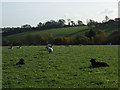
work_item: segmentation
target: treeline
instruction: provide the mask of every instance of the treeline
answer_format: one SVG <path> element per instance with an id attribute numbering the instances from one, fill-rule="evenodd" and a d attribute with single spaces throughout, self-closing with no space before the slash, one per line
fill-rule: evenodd
<path id="1" fill-rule="evenodd" d="M 14 28 L 16 27 L 8 28 L 2 28 L 2 35 L 5 36 L 9 35 L 14 34 L 25 32 L 32 31 L 37 31 L 49 29 L 56 28 L 69 27 L 84 26 L 86 25 L 80 20 L 77 20 L 76 24 L 75 21 L 71 20 L 72 19 L 67 19 L 67 23 L 64 19 L 60 19 L 56 21 L 55 20 L 51 20 L 44 23 L 40 22 L 35 26 L 37 27 L 32 27 L 31 25 L 27 24 L 23 25 L 20 27 Z M 89 26 L 89 28 L 97 28 L 101 29 L 105 27 L 110 27 L 108 26 L 112 27 L 111 26 L 117 27 L 118 23 L 120 23 L 120 18 L 110 19 L 106 16 L 105 18 L 106 19 L 101 22 L 99 22 L 92 20 L 91 19 L 87 21 L 87 26 Z"/>
<path id="2" fill-rule="evenodd" d="M 98 45 L 110 43 L 115 44 L 115 45 L 120 44 L 120 31 L 119 27 L 120 22 L 120 18 L 110 19 L 106 16 L 102 23 L 92 20 L 88 20 L 87 25 L 89 28 L 89 32 L 86 32 L 83 36 L 77 35 L 76 36 L 72 38 L 66 37 L 56 37 L 56 36 L 52 34 L 48 34 L 44 36 L 39 34 L 34 35 L 28 35 L 24 37 L 20 40 L 10 41 L 4 38 L 2 42 L 2 45 L 6 46 L 7 45 L 44 45 L 50 43 L 56 45 L 66 45 L 71 44 L 76 45 L 80 44 L 91 45 L 96 44 Z M 51 20 L 44 23 L 41 23 L 41 22 L 35 27 L 31 27 L 31 25 L 25 24 L 27 25 L 22 25 L 21 28 L 4 28 L 2 29 L 3 31 L 2 35 L 4 36 L 8 35 L 13 34 L 24 32 L 30 31 L 43 30 L 54 28 L 69 27 L 83 26 L 84 25 L 82 21 L 78 20 L 78 22 L 76 23 L 70 19 L 68 19 L 68 23 L 66 26 L 65 22 L 67 22 L 63 19 L 61 19 L 57 21 Z M 106 34 L 103 30 L 104 28 L 108 29 L 108 30 L 112 28 L 115 30 L 116 28 L 116 31 L 113 31 L 112 35 L 106 36 Z"/>
<path id="3" fill-rule="evenodd" d="M 20 40 L 15 40 L 11 42 L 9 40 L 5 39 L 3 39 L 3 41 L 2 45 L 4 46 L 11 45 L 15 46 L 20 45 L 45 45 L 49 43 L 53 44 L 54 45 L 77 45 L 81 44 L 88 45 L 105 45 L 109 43 L 111 43 L 115 45 L 116 45 L 120 44 L 120 30 L 116 31 L 107 37 L 106 38 L 106 34 L 103 30 L 99 30 L 96 32 L 91 29 L 88 33 L 87 31 L 84 36 L 76 35 L 76 36 L 72 38 L 66 37 L 57 37 L 51 33 L 52 34 L 48 34 L 44 36 L 39 34 L 33 35 L 27 35 Z"/>

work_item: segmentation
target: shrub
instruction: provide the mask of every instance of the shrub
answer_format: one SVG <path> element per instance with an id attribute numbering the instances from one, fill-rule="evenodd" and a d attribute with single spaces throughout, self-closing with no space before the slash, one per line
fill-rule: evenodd
<path id="1" fill-rule="evenodd" d="M 50 43 L 53 44 L 56 37 L 55 35 L 51 33 L 47 33 L 45 37 L 46 43 Z"/>
<path id="2" fill-rule="evenodd" d="M 54 44 L 60 45 L 65 44 L 69 44 L 70 42 L 70 38 L 66 37 L 57 37 L 56 39 L 55 37 Z"/>
<path id="3" fill-rule="evenodd" d="M 18 40 L 14 40 L 12 43 L 13 46 L 25 45 L 20 41 Z"/>
<path id="4" fill-rule="evenodd" d="M 4 46 L 8 46 L 10 43 L 10 41 L 5 38 L 3 39 L 2 40 L 2 45 Z"/>
<path id="5" fill-rule="evenodd" d="M 38 34 L 34 36 L 34 43 L 38 45 L 46 44 L 46 42 L 45 37 L 39 34 Z"/>
<path id="6" fill-rule="evenodd" d="M 120 45 L 120 30 L 114 32 L 110 35 L 109 35 L 107 43 L 108 42 L 113 44 L 117 44 Z"/>
<path id="7" fill-rule="evenodd" d="M 88 44 L 88 43 L 90 39 L 88 37 L 84 36 L 76 35 L 78 36 L 75 36 L 72 40 L 73 44 Z"/>

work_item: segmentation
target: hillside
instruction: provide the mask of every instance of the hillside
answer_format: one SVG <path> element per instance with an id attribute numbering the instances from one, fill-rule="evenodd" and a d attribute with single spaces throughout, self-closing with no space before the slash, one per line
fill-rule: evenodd
<path id="1" fill-rule="evenodd" d="M 20 33 L 6 36 L 3 36 L 3 40 L 5 38 L 10 41 L 17 40 L 19 40 L 23 38 L 24 36 L 29 35 L 34 35 L 38 34 L 42 35 L 53 34 L 54 36 L 61 37 L 59 36 L 66 37 L 70 37 L 70 38 L 75 36 L 76 35 L 81 35 L 81 36 L 85 34 L 85 32 L 89 31 L 89 30 L 88 26 L 80 26 L 76 27 L 66 27 L 60 28 L 50 29 L 38 31 L 33 31 Z M 100 30 L 104 30 L 107 36 L 111 34 L 113 32 L 117 30 L 117 27 L 113 26 L 109 27 L 105 27 L 99 28 L 95 28 L 94 31 Z"/>
<path id="2" fill-rule="evenodd" d="M 67 37 L 72 37 L 78 34 L 83 35 L 84 35 L 85 32 L 90 30 L 88 28 L 87 26 L 80 26 L 78 27 L 66 27 L 62 28 L 50 29 L 38 31 L 25 32 L 17 34 L 15 34 L 2 37 L 5 38 L 11 41 L 16 40 L 18 40 L 22 38 L 27 35 L 34 35 L 38 34 L 43 35 L 47 35 L 49 33 L 50 35 L 50 33 L 58 37 L 60 36 Z"/>

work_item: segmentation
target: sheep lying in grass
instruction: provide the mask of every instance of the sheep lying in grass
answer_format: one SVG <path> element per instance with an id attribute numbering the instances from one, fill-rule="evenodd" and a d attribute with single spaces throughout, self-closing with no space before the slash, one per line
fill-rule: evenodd
<path id="1" fill-rule="evenodd" d="M 25 60 L 21 58 L 18 63 L 15 64 L 17 65 L 21 65 L 25 64 L 24 61 Z"/>
<path id="2" fill-rule="evenodd" d="M 66 47 L 71 47 L 71 45 L 66 45 Z"/>
<path id="3" fill-rule="evenodd" d="M 12 49 L 13 47 L 14 46 L 10 46 L 9 48 L 8 46 L 8 49 Z"/>
<path id="4" fill-rule="evenodd" d="M 19 47 L 15 47 L 19 49 L 20 47 L 21 49 L 21 46 L 17 46 Z"/>
<path id="5" fill-rule="evenodd" d="M 53 52 L 53 48 L 46 46 L 46 48 L 50 54 L 51 53 Z"/>
<path id="6" fill-rule="evenodd" d="M 98 62 L 94 61 L 97 59 L 91 59 L 90 61 L 92 65 L 93 68 L 98 67 L 109 67 L 109 65 L 107 63 L 103 62 Z"/>
<path id="7" fill-rule="evenodd" d="M 79 44 L 79 46 L 82 46 L 82 44 Z"/>

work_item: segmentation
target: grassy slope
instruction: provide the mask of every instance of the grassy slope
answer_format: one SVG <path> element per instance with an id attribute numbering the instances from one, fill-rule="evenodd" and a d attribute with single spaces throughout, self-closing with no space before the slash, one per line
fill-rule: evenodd
<path id="1" fill-rule="evenodd" d="M 77 34 L 83 35 L 86 31 L 89 31 L 85 29 L 88 29 L 88 27 L 84 26 L 80 27 L 69 27 L 61 28 L 51 29 L 39 31 L 25 32 L 17 34 L 6 36 L 2 38 L 7 38 L 9 40 L 16 40 L 17 39 L 18 40 L 26 35 L 30 34 L 33 35 L 37 34 L 46 35 L 47 33 L 51 33 L 55 35 L 56 36 L 62 36 L 71 37 Z"/>
<path id="2" fill-rule="evenodd" d="M 15 48 L 11 50 L 9 50 L 4 46 L 2 50 L 3 52 L 2 62 L 3 76 L 3 88 L 50 88 L 48 87 L 55 88 L 61 87 L 68 88 L 105 88 L 117 88 L 118 86 L 118 46 L 110 45 L 99 45 L 101 46 L 95 45 L 87 45 L 85 46 L 73 46 L 69 47 L 63 46 L 54 46 L 54 51 L 52 54 L 48 54 L 48 53 L 44 47 L 45 46 L 24 46 L 20 49 Z M 110 67 L 91 68 L 87 68 L 92 64 L 88 61 L 92 58 L 96 58 L 98 62 L 99 61 L 103 61 L 107 62 L 110 66 Z M 18 66 L 14 65 L 19 61 L 20 58 L 24 58 L 25 62 L 25 65 Z"/>
<path id="3" fill-rule="evenodd" d="M 11 41 L 15 40 L 19 40 L 25 36 L 28 35 L 32 34 L 30 35 L 33 35 L 37 34 L 46 35 L 47 33 L 51 33 L 56 36 L 61 36 L 70 37 L 74 37 L 74 36 L 79 34 L 80 35 L 85 35 L 85 32 L 89 31 L 88 27 L 86 26 L 81 26 L 77 27 L 69 27 L 61 28 L 51 29 L 39 31 L 25 32 L 17 34 L 11 35 L 9 35 L 2 38 L 6 38 Z M 113 26 L 109 27 L 107 27 L 97 28 L 94 29 L 95 31 L 100 30 L 104 30 L 106 32 L 107 36 L 111 34 L 113 32 L 117 30 L 117 27 Z"/>
<path id="4" fill-rule="evenodd" d="M 105 31 L 107 36 L 114 32 L 115 31 L 119 30 L 118 29 L 118 27 L 114 26 L 107 26 L 103 27 L 94 29 L 97 30 L 104 30 Z"/>

